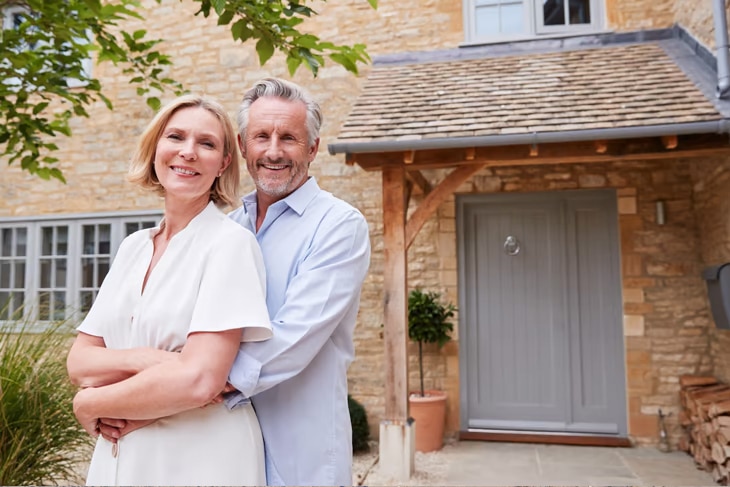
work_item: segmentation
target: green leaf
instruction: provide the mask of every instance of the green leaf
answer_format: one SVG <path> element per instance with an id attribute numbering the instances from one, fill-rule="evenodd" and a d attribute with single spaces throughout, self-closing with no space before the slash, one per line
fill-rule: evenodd
<path id="1" fill-rule="evenodd" d="M 161 102 L 159 98 L 155 97 L 150 97 L 146 99 L 147 106 L 148 105 L 152 110 L 156 111 L 155 112 L 159 110 L 161 106 Z"/>
<path id="2" fill-rule="evenodd" d="M 212 5 L 216 13 L 220 16 L 226 8 L 227 0 L 212 0 Z"/>
<path id="3" fill-rule="evenodd" d="M 274 45 L 270 38 L 266 37 L 261 37 L 256 45 L 256 50 L 259 56 L 260 63 L 262 66 L 273 56 L 274 52 Z"/>
<path id="4" fill-rule="evenodd" d="M 293 76 L 301 64 L 302 63 L 302 59 L 290 53 L 287 57 L 287 61 L 286 59 L 288 70 L 290 75 Z"/>
<path id="5" fill-rule="evenodd" d="M 234 40 L 240 40 L 243 42 L 247 40 L 252 36 L 253 32 L 248 25 L 248 21 L 244 19 L 240 19 L 234 23 L 231 29 L 231 32 Z"/>
<path id="6" fill-rule="evenodd" d="M 231 10 L 225 10 L 219 17 L 217 23 L 217 25 L 225 25 L 229 24 L 232 20 L 234 16 L 234 12 Z"/>
<path id="7" fill-rule="evenodd" d="M 46 109 L 49 104 L 48 102 L 41 102 L 36 105 L 35 106 L 32 111 L 33 115 L 37 115 L 41 112 Z"/>

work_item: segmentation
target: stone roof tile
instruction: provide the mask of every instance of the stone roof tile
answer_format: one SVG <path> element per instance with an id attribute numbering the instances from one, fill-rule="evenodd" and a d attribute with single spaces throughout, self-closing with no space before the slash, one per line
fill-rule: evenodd
<path id="1" fill-rule="evenodd" d="M 552 131 L 623 127 L 717 120 L 722 117 L 658 44 L 652 43 L 548 53 L 404 65 L 377 66 L 373 68 L 362 92 L 344 123 L 338 141 L 345 142 L 399 140 L 415 140 L 444 137 L 459 137 Z"/>

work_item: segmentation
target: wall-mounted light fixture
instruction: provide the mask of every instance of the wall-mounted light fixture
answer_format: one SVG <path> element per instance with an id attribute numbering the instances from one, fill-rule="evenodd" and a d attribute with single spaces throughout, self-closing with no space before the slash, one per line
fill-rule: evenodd
<path id="1" fill-rule="evenodd" d="M 656 203 L 656 223 L 659 225 L 664 225 L 665 223 L 665 205 L 663 200 L 657 200 Z"/>

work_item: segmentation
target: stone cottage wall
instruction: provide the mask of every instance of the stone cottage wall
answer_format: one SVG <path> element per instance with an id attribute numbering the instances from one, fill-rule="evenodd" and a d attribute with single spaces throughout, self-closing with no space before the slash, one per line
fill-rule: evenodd
<path id="1" fill-rule="evenodd" d="M 702 259 L 705 266 L 718 265 L 730 261 L 730 192 L 730 159 L 708 158 L 691 164 L 695 195 L 695 205 L 697 217 L 698 232 L 701 237 L 701 247 Z M 713 361 L 713 371 L 716 376 L 726 383 L 730 383 L 730 330 L 718 329 L 712 325 L 710 329 L 711 345 L 711 353 Z"/>

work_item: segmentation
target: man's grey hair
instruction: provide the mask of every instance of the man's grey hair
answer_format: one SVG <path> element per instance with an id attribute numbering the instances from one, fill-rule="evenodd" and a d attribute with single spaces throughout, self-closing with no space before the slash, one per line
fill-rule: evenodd
<path id="1" fill-rule="evenodd" d="M 258 82 L 244 94 L 243 99 L 239 107 L 237 117 L 238 128 L 241 138 L 245 140 L 249 117 L 249 111 L 252 104 L 261 97 L 272 97 L 290 101 L 302 101 L 306 107 L 306 127 L 308 135 L 308 143 L 311 147 L 319 136 L 322 120 L 322 113 L 319 104 L 300 86 L 291 82 L 276 78 L 264 78 Z"/>

